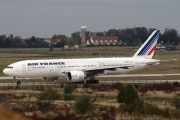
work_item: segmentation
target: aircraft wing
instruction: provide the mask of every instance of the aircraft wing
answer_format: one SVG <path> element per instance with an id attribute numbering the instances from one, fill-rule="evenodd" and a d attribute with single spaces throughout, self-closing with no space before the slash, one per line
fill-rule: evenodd
<path id="1" fill-rule="evenodd" d="M 106 67 L 100 68 L 102 67 L 97 68 L 99 67 L 93 68 L 79 69 L 74 69 L 74 70 L 72 69 L 67 70 L 63 71 L 60 72 L 67 73 L 71 71 L 76 71 L 76 70 L 79 71 L 89 72 L 98 71 L 111 70 L 116 70 L 117 68 L 128 69 L 131 67 L 133 67 L 133 65 L 127 65 L 125 66 L 116 66 Z"/>
<path id="2" fill-rule="evenodd" d="M 86 71 L 91 71 L 104 70 L 116 70 L 117 68 L 128 69 L 130 68 L 128 67 L 134 67 L 131 65 L 132 66 L 128 65 L 130 66 L 126 65 L 128 66 L 117 66 L 111 67 L 113 66 L 109 67 L 100 68 L 96 68 L 92 69 L 94 68 L 86 69 L 84 70 Z"/>

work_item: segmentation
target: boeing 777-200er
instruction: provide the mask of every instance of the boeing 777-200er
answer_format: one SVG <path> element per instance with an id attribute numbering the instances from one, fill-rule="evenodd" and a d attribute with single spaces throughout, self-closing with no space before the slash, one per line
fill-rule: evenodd
<path id="1" fill-rule="evenodd" d="M 84 82 L 85 78 L 89 78 L 90 79 L 85 82 L 88 83 L 99 83 L 99 81 L 95 79 L 95 76 L 100 75 L 114 74 L 118 74 L 140 69 L 153 65 L 159 64 L 161 60 L 153 59 L 152 59 L 156 45 L 160 32 L 159 30 L 155 30 L 148 38 L 144 43 L 132 57 L 128 57 L 108 58 L 97 58 L 75 59 L 59 59 L 37 60 L 26 60 L 14 63 L 7 66 L 3 71 L 3 73 L 9 76 L 12 76 L 14 79 L 25 78 L 41 77 L 45 80 L 56 80 L 60 77 L 67 77 L 68 82 Z M 17 80 L 17 84 L 21 84 L 20 80 Z"/>

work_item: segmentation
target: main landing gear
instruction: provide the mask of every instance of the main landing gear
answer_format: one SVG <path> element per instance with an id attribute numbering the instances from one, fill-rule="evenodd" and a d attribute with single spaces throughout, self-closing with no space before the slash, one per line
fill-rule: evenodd
<path id="1" fill-rule="evenodd" d="M 91 84 L 98 84 L 100 82 L 97 80 L 87 80 L 86 83 Z"/>
<path id="2" fill-rule="evenodd" d="M 98 84 L 99 82 L 97 79 L 96 81 L 94 75 L 90 75 L 88 76 L 90 79 L 91 80 L 87 80 L 86 83 L 91 84 Z"/>

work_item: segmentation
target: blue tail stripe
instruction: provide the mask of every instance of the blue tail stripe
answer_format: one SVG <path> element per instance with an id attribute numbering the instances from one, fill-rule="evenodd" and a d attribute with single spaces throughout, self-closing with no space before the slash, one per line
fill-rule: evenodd
<path id="1" fill-rule="evenodd" d="M 153 39 L 153 42 L 152 40 L 150 44 L 149 42 L 149 46 L 148 44 L 146 48 L 142 53 L 142 55 L 145 55 L 146 53 L 150 48 L 151 46 L 152 48 L 152 46 L 155 41 L 155 39 Z"/>
<path id="2" fill-rule="evenodd" d="M 150 44 L 149 46 L 148 44 L 148 46 L 144 52 L 141 54 L 144 55 L 149 51 L 156 41 L 157 37 L 158 39 L 158 34 L 155 39 L 154 37 L 154 39 Z"/>
<path id="3" fill-rule="evenodd" d="M 141 51 L 138 53 L 138 56 L 141 55 L 145 54 L 143 53 L 146 52 L 150 45 L 155 41 L 158 36 L 160 31 L 158 30 L 153 36 L 152 38 L 151 36 L 151 38 Z"/>
<path id="4" fill-rule="evenodd" d="M 143 53 L 144 56 L 148 51 L 150 48 L 151 50 L 151 48 L 156 41 L 156 40 L 158 36 L 157 34 L 156 38 L 153 38 L 155 39 L 151 42 Z"/>
<path id="5" fill-rule="evenodd" d="M 143 54 L 144 55 L 148 54 L 149 50 L 151 50 L 152 47 L 154 47 L 154 44 L 156 41 L 157 38 L 158 40 L 158 35 L 157 37 L 153 43 L 151 45 Z"/>
<path id="6" fill-rule="evenodd" d="M 155 39 L 154 38 L 156 37 L 159 32 L 158 30 L 151 38 L 141 51 L 140 51 L 138 55 L 143 55 L 143 54 L 148 48 L 151 42 L 152 43 Z"/>
<path id="7" fill-rule="evenodd" d="M 155 41 L 158 36 L 159 32 L 158 30 L 150 39 L 146 45 L 144 47 L 139 53 L 138 55 L 143 55 L 145 53 L 152 43 L 153 42 Z"/>

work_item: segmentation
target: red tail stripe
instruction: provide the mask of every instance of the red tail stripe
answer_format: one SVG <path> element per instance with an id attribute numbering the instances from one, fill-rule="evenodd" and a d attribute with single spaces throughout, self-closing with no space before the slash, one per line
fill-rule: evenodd
<path id="1" fill-rule="evenodd" d="M 157 45 L 155 45 L 148 54 L 149 55 L 151 55 L 154 50 L 155 50 L 156 46 Z"/>

